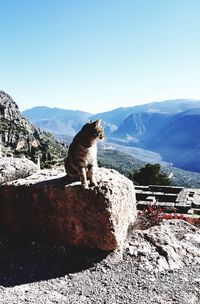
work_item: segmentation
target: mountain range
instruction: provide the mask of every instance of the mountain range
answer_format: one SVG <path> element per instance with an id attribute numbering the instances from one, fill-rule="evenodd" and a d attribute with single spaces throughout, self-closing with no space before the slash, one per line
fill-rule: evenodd
<path id="1" fill-rule="evenodd" d="M 120 144 L 124 147 L 129 146 L 137 147 L 153 151 L 159 153 L 164 161 L 172 162 L 175 166 L 192 171 L 200 172 L 200 100 L 179 99 L 177 100 L 168 100 L 161 102 L 154 102 L 142 105 L 130 107 L 123 107 L 110 111 L 99 113 L 93 115 L 87 112 L 67 110 L 55 108 L 41 107 L 37 107 L 24 111 L 22 114 L 35 124 L 45 130 L 50 132 L 63 139 L 67 136 L 68 139 L 74 135 L 86 121 L 101 118 L 103 121 L 107 142 Z"/>

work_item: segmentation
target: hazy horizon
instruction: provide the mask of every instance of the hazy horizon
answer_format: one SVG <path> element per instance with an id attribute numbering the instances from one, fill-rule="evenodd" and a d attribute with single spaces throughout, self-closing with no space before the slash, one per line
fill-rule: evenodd
<path id="1" fill-rule="evenodd" d="M 199 58 L 200 48 L 199 34 L 200 30 L 200 21 L 199 17 L 200 1 L 174 0 L 163 1 L 155 0 L 108 0 L 95 1 L 89 0 L 56 0 L 31 1 L 21 0 L 0 0 L 1 17 L 0 22 L 1 45 L 0 52 L 0 81 L 1 89 L 9 94 L 18 104 L 21 111 L 40 105 L 97 113 L 103 112 L 121 107 L 128 107 L 147 103 L 173 99 L 200 99 L 199 83 L 200 73 L 200 62 Z"/>
<path id="2" fill-rule="evenodd" d="M 27 108 L 23 110 L 20 109 L 21 112 L 28 110 L 30 110 L 34 108 L 41 107 L 47 107 L 51 109 L 55 108 L 65 110 L 69 110 L 80 111 L 87 112 L 93 114 L 100 114 L 109 111 L 116 110 L 116 109 L 132 107 L 146 105 L 144 104 L 158 103 L 174 101 L 180 101 L 180 102 L 184 100 L 191 101 L 191 102 L 200 101 L 199 99 L 191 99 L 179 98 L 181 99 L 164 100 L 154 101 L 150 101 L 138 104 L 131 105 L 127 106 L 122 106 L 99 112 L 89 112 L 82 109 L 75 109 L 67 108 L 63 108 L 56 106 L 39 105 L 28 108 Z"/>

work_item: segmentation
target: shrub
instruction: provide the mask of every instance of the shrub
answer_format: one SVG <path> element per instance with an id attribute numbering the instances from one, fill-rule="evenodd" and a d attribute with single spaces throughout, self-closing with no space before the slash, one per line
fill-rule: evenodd
<path id="1" fill-rule="evenodd" d="M 161 168 L 160 164 L 146 164 L 145 167 L 143 167 L 138 171 L 128 177 L 131 179 L 135 182 L 140 185 L 170 185 L 170 181 L 167 175 L 167 174 L 161 172 Z"/>
<path id="2" fill-rule="evenodd" d="M 169 220 L 174 219 L 179 220 L 183 220 L 195 226 L 200 227 L 200 218 L 190 217 L 186 215 L 177 213 L 177 212 L 176 208 L 172 208 L 171 213 L 167 213 L 170 211 L 167 208 L 161 207 L 158 205 L 152 205 L 150 202 L 142 211 L 138 211 L 138 215 L 135 226 L 135 229 L 139 229 L 144 230 L 156 225 L 163 220 Z"/>
<path id="3" fill-rule="evenodd" d="M 139 229 L 143 229 L 141 230 L 147 229 L 152 226 L 156 225 L 164 219 L 165 213 L 165 208 L 161 207 L 157 205 L 152 205 L 150 202 L 143 210 L 138 212 L 138 217 L 136 223 L 136 228 Z"/>

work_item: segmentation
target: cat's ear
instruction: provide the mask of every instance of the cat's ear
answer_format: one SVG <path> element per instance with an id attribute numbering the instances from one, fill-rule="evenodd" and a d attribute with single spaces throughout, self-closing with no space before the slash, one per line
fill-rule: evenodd
<path id="1" fill-rule="evenodd" d="M 101 124 L 101 121 L 103 120 L 99 119 L 95 121 L 95 125 L 98 126 L 102 125 Z"/>
<path id="2" fill-rule="evenodd" d="M 91 123 L 87 123 L 84 125 L 83 126 L 81 130 L 86 130 L 90 124 Z"/>

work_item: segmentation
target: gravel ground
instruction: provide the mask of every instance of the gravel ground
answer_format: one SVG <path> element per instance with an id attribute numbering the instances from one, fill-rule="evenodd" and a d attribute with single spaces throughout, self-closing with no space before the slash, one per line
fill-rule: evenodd
<path id="1" fill-rule="evenodd" d="M 168 303 L 195 304 L 200 303 L 200 265 L 193 265 L 176 270 L 170 270 L 161 272 L 154 270 L 148 271 L 142 269 L 141 264 L 137 258 L 130 255 L 128 251 L 109 253 L 91 250 L 82 250 L 67 246 L 51 246 L 42 244 L 35 241 L 19 240 L 14 237 L 6 235 L 0 235 L 0 303 L 4 304 L 33 303 L 37 304 L 64 303 L 128 303 L 144 304 L 159 303 Z"/>

